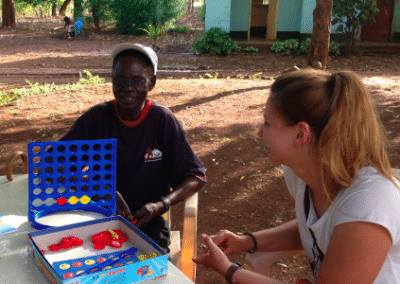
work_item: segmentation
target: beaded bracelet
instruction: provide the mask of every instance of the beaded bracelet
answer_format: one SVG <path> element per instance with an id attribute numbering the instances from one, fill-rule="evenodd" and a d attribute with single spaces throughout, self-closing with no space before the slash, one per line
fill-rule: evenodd
<path id="1" fill-rule="evenodd" d="M 254 253 L 257 249 L 257 242 L 255 237 L 251 232 L 247 232 L 243 234 L 245 235 L 249 235 L 252 239 L 254 243 L 254 246 L 252 250 L 248 251 L 250 253 Z"/>

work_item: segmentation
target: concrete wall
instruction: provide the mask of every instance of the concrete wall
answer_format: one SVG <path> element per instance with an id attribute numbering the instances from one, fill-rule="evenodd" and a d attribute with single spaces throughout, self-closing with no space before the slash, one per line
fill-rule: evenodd
<path id="1" fill-rule="evenodd" d="M 237 32 L 235 31 L 240 31 L 247 32 L 249 24 L 250 2 L 250 0 L 232 0 L 231 5 L 231 16 L 230 23 L 231 21 L 230 31 Z M 218 1 L 220 0 L 215 0 Z"/>
<path id="2" fill-rule="evenodd" d="M 313 25 L 313 12 L 316 6 L 316 0 L 303 0 L 303 3 L 301 13 L 301 17 L 300 34 L 310 34 L 312 33 Z"/>
<path id="3" fill-rule="evenodd" d="M 400 42 L 400 0 L 395 0 L 394 4 L 394 8 L 392 24 L 392 40 L 399 42 Z"/>
<path id="4" fill-rule="evenodd" d="M 212 1 L 207 1 L 206 8 L 206 17 L 205 30 L 207 31 L 213 27 L 217 27 L 227 32 L 230 32 L 231 26 L 231 0 L 216 0 Z"/>
<path id="5" fill-rule="evenodd" d="M 301 26 L 302 4 L 302 0 L 280 0 L 279 3 L 278 15 L 277 32 L 299 32 Z"/>

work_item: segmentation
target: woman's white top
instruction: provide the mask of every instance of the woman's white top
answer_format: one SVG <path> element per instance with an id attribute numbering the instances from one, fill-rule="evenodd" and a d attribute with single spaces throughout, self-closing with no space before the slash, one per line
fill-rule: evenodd
<path id="1" fill-rule="evenodd" d="M 336 225 L 348 222 L 361 221 L 378 224 L 386 228 L 390 233 L 392 240 L 392 246 L 388 254 L 381 270 L 374 282 L 375 283 L 400 283 L 400 190 L 389 180 L 383 176 L 373 167 L 364 167 L 357 174 L 352 185 L 338 194 L 326 212 L 319 218 L 316 212 L 310 196 L 310 207 L 308 219 L 306 220 L 304 205 L 304 196 L 306 188 L 306 183 L 296 175 L 290 167 L 284 167 L 284 175 L 287 186 L 290 193 L 295 199 L 295 206 L 299 229 L 303 246 L 308 257 L 315 277 L 321 264 L 321 255 L 320 250 L 324 254 L 326 253 L 333 231 Z M 315 237 L 312 236 L 310 230 L 312 231 Z"/>

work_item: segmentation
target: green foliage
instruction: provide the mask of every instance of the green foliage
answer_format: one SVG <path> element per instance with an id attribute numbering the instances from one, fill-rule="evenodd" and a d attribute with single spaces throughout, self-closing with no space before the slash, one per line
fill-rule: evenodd
<path id="1" fill-rule="evenodd" d="M 354 48 L 355 37 L 356 33 L 356 29 L 361 26 L 365 21 L 371 24 L 375 22 L 374 16 L 380 11 L 377 7 L 376 0 L 334 0 L 332 14 L 332 24 L 334 25 L 338 24 L 337 31 L 343 34 L 345 39 L 346 49 L 346 53 L 351 53 Z"/>
<path id="2" fill-rule="evenodd" d="M 306 55 L 309 53 L 310 47 L 311 38 L 308 38 L 302 41 L 301 42 L 299 47 L 299 41 L 296 39 L 290 39 L 282 42 L 280 41 L 276 41 L 272 44 L 270 49 L 276 53 L 297 54 Z M 340 55 L 340 44 L 334 41 L 330 41 L 329 50 L 329 55 L 333 56 Z"/>
<path id="3" fill-rule="evenodd" d="M 284 52 L 285 50 L 284 46 L 284 42 L 280 41 L 276 41 L 271 45 L 270 49 L 276 53 Z"/>
<path id="4" fill-rule="evenodd" d="M 306 39 L 302 41 L 301 40 L 300 47 L 300 54 L 304 54 L 305 55 L 309 53 L 310 49 L 311 38 L 308 38 Z"/>
<path id="5" fill-rule="evenodd" d="M 97 27 L 100 28 L 103 24 L 107 23 L 111 23 L 114 19 L 114 15 L 111 10 L 110 5 L 113 1 L 99 0 L 86 0 L 83 4 L 83 10 L 90 11 L 90 15 L 84 17 L 85 21 L 85 26 L 92 23 Z"/>
<path id="6" fill-rule="evenodd" d="M 155 49 L 157 40 L 164 32 L 165 34 L 165 28 L 163 24 L 159 23 L 155 23 L 153 24 L 148 24 L 146 28 L 144 29 L 142 29 L 150 38 L 153 44 L 153 48 Z"/>
<path id="7" fill-rule="evenodd" d="M 243 48 L 240 50 L 245 53 L 258 53 L 259 51 L 259 49 L 255 47 L 251 46 Z"/>
<path id="8" fill-rule="evenodd" d="M 174 26 L 176 25 L 173 26 L 167 30 L 169 31 L 167 32 L 185 33 L 184 34 L 188 33 L 191 29 L 190 27 L 186 26 Z"/>
<path id="9" fill-rule="evenodd" d="M 334 41 L 330 41 L 329 50 L 329 55 L 333 56 L 337 56 L 340 55 L 340 44 Z"/>
<path id="10" fill-rule="evenodd" d="M 114 11 L 115 18 L 117 21 L 117 29 L 123 34 L 127 34 L 142 35 L 150 23 L 154 24 L 159 23 L 164 25 L 172 19 L 178 19 L 185 13 L 186 9 L 187 0 L 132 0 L 128 1 L 124 0 L 113 0 L 109 7 Z"/>
<path id="11" fill-rule="evenodd" d="M 15 10 L 16 14 L 16 16 L 34 16 L 38 17 L 40 16 L 51 15 L 51 13 L 53 4 L 54 2 L 58 8 L 62 5 L 62 1 L 60 0 L 48 0 L 50 1 L 42 0 L 15 0 L 14 3 Z"/>
<path id="12" fill-rule="evenodd" d="M 300 42 L 296 39 L 289 39 L 282 42 L 280 41 L 276 41 L 271 45 L 270 49 L 276 53 L 280 53 L 283 52 L 287 54 L 296 54 L 298 49 L 299 43 Z"/>
<path id="13" fill-rule="evenodd" d="M 41 85 L 38 83 L 32 83 L 28 80 L 25 80 L 29 86 L 29 88 L 16 88 L 12 89 L 8 92 L 0 92 L 0 105 L 8 104 L 12 104 L 17 101 L 24 97 L 37 95 L 44 94 L 49 94 L 50 92 L 62 90 L 74 90 L 79 89 L 85 86 L 92 86 L 101 85 L 106 83 L 104 78 L 100 78 L 98 75 L 94 76 L 89 71 L 85 70 L 86 78 L 83 77 L 81 72 L 80 74 L 80 78 L 78 82 L 73 84 L 55 85 L 54 83 Z"/>
<path id="14" fill-rule="evenodd" d="M 204 0 L 204 4 L 198 8 L 197 13 L 201 20 L 204 21 L 205 21 L 206 11 L 206 3 Z"/>
<path id="15" fill-rule="evenodd" d="M 77 84 L 86 85 L 98 85 L 105 84 L 105 79 L 103 78 L 101 78 L 97 75 L 92 75 L 89 71 L 85 70 L 84 71 L 86 75 L 86 78 L 83 77 L 81 72 L 78 74 L 80 74 L 80 78 Z"/>
<path id="16" fill-rule="evenodd" d="M 242 49 L 238 46 L 237 42 L 232 40 L 227 32 L 224 31 L 219 28 L 211 28 L 208 32 L 196 34 L 192 44 L 192 49 L 194 53 L 198 52 L 198 53 L 207 55 L 211 55 L 224 56 L 232 54 L 237 51 L 239 51 Z"/>

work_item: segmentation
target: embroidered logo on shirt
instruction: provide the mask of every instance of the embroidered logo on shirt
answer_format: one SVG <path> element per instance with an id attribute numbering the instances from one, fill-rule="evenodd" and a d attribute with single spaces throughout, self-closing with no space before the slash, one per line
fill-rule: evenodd
<path id="1" fill-rule="evenodd" d="M 162 158 L 162 152 L 160 150 L 156 149 L 149 149 L 151 148 L 147 149 L 145 156 L 145 162 L 149 162 L 161 160 Z"/>

